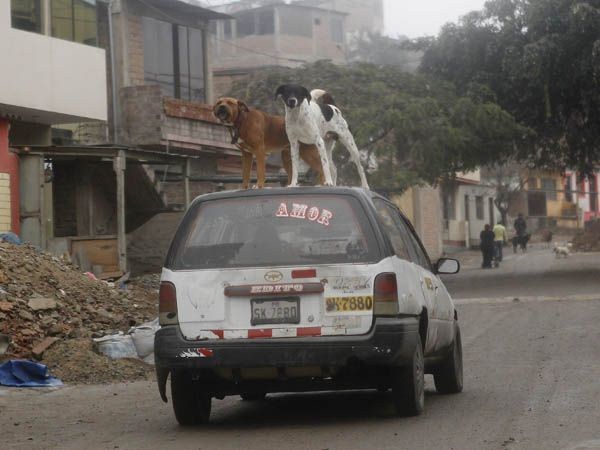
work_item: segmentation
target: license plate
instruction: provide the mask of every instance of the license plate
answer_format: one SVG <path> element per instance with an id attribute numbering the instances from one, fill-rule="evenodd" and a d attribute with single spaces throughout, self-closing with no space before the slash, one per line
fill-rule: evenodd
<path id="1" fill-rule="evenodd" d="M 373 296 L 350 296 L 348 297 L 326 297 L 326 312 L 362 311 L 371 311 L 373 308 Z"/>
<path id="2" fill-rule="evenodd" d="M 299 297 L 285 297 L 287 298 L 269 299 L 251 299 L 251 325 L 274 324 L 296 324 L 300 323 L 300 301 Z"/>

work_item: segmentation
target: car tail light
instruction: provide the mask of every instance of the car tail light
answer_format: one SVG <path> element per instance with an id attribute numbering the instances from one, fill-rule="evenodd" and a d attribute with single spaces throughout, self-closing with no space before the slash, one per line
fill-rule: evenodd
<path id="1" fill-rule="evenodd" d="M 159 321 L 161 325 L 177 323 L 177 302 L 176 289 L 173 283 L 167 281 L 163 281 L 160 283 L 159 296 Z"/>
<path id="2" fill-rule="evenodd" d="M 292 278 L 292 279 L 305 278 L 314 278 L 317 276 L 316 269 L 298 269 L 296 270 L 292 270 L 291 274 Z"/>
<path id="3" fill-rule="evenodd" d="M 395 273 L 382 273 L 376 276 L 374 284 L 374 314 L 380 316 L 387 316 L 399 314 L 398 295 L 397 281 Z"/>

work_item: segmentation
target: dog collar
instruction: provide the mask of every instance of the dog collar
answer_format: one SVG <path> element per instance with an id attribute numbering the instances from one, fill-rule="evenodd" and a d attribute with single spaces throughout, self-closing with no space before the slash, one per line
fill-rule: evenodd
<path id="1" fill-rule="evenodd" d="M 233 120 L 232 126 L 233 124 L 234 128 L 238 129 L 241 127 L 242 123 L 242 114 L 244 114 L 244 112 L 239 110 L 236 118 L 234 122 Z"/>

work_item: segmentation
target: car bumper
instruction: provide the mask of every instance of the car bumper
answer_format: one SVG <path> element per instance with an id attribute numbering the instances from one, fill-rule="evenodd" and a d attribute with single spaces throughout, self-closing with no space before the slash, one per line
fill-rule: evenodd
<path id="1" fill-rule="evenodd" d="M 160 329 L 155 336 L 155 361 L 160 394 L 166 402 L 165 384 L 169 373 L 174 370 L 196 370 L 222 368 L 242 369 L 247 368 L 272 367 L 333 366 L 341 367 L 355 363 L 377 366 L 401 366 L 410 363 L 416 344 L 419 331 L 419 319 L 415 316 L 388 318 L 376 318 L 374 325 L 368 334 L 355 336 L 328 336 L 297 338 L 248 339 L 191 341 L 184 339 L 178 326 L 170 326 Z"/>

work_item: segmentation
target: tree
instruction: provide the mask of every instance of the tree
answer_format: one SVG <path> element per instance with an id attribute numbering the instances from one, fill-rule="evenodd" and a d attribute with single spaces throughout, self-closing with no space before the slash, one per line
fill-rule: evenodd
<path id="1" fill-rule="evenodd" d="M 488 91 L 499 105 L 514 116 L 518 122 L 536 132 L 534 143 L 529 149 L 522 147 L 517 157 L 531 161 L 540 168 L 576 168 L 585 173 L 590 173 L 600 160 L 600 2 L 596 0 L 489 0 L 482 11 L 470 13 L 457 24 L 447 24 L 437 38 L 430 42 L 423 58 L 421 69 L 422 73 L 440 77 L 454 83 L 462 94 L 474 89 Z"/>
<path id="2" fill-rule="evenodd" d="M 495 188 L 495 194 L 494 203 L 500 212 L 503 224 L 508 225 L 508 212 L 512 203 L 522 191 L 527 181 L 526 171 L 523 165 L 514 160 L 509 160 L 502 164 L 493 164 L 481 168 L 481 178 L 483 183 Z"/>
<path id="3" fill-rule="evenodd" d="M 232 96 L 244 99 L 249 105 L 273 113 L 283 114 L 283 106 L 272 98 L 278 85 L 292 82 L 299 83 L 309 88 L 324 88 L 332 94 L 349 124 L 359 148 L 367 155 L 376 154 L 379 168 L 368 176 L 374 188 L 400 190 L 419 182 L 435 183 L 441 176 L 452 177 L 456 171 L 470 171 L 484 164 L 503 161 L 513 153 L 516 146 L 524 144 L 529 136 L 529 130 L 517 124 L 513 117 L 496 104 L 469 94 L 459 95 L 452 83 L 438 80 L 426 75 L 408 74 L 397 67 L 358 63 L 347 66 L 338 66 L 324 61 L 294 69 L 284 68 L 265 69 L 234 86 Z M 334 155 L 342 183 L 350 183 L 356 176 L 350 164 L 346 164 L 347 152 L 339 151 Z"/>

